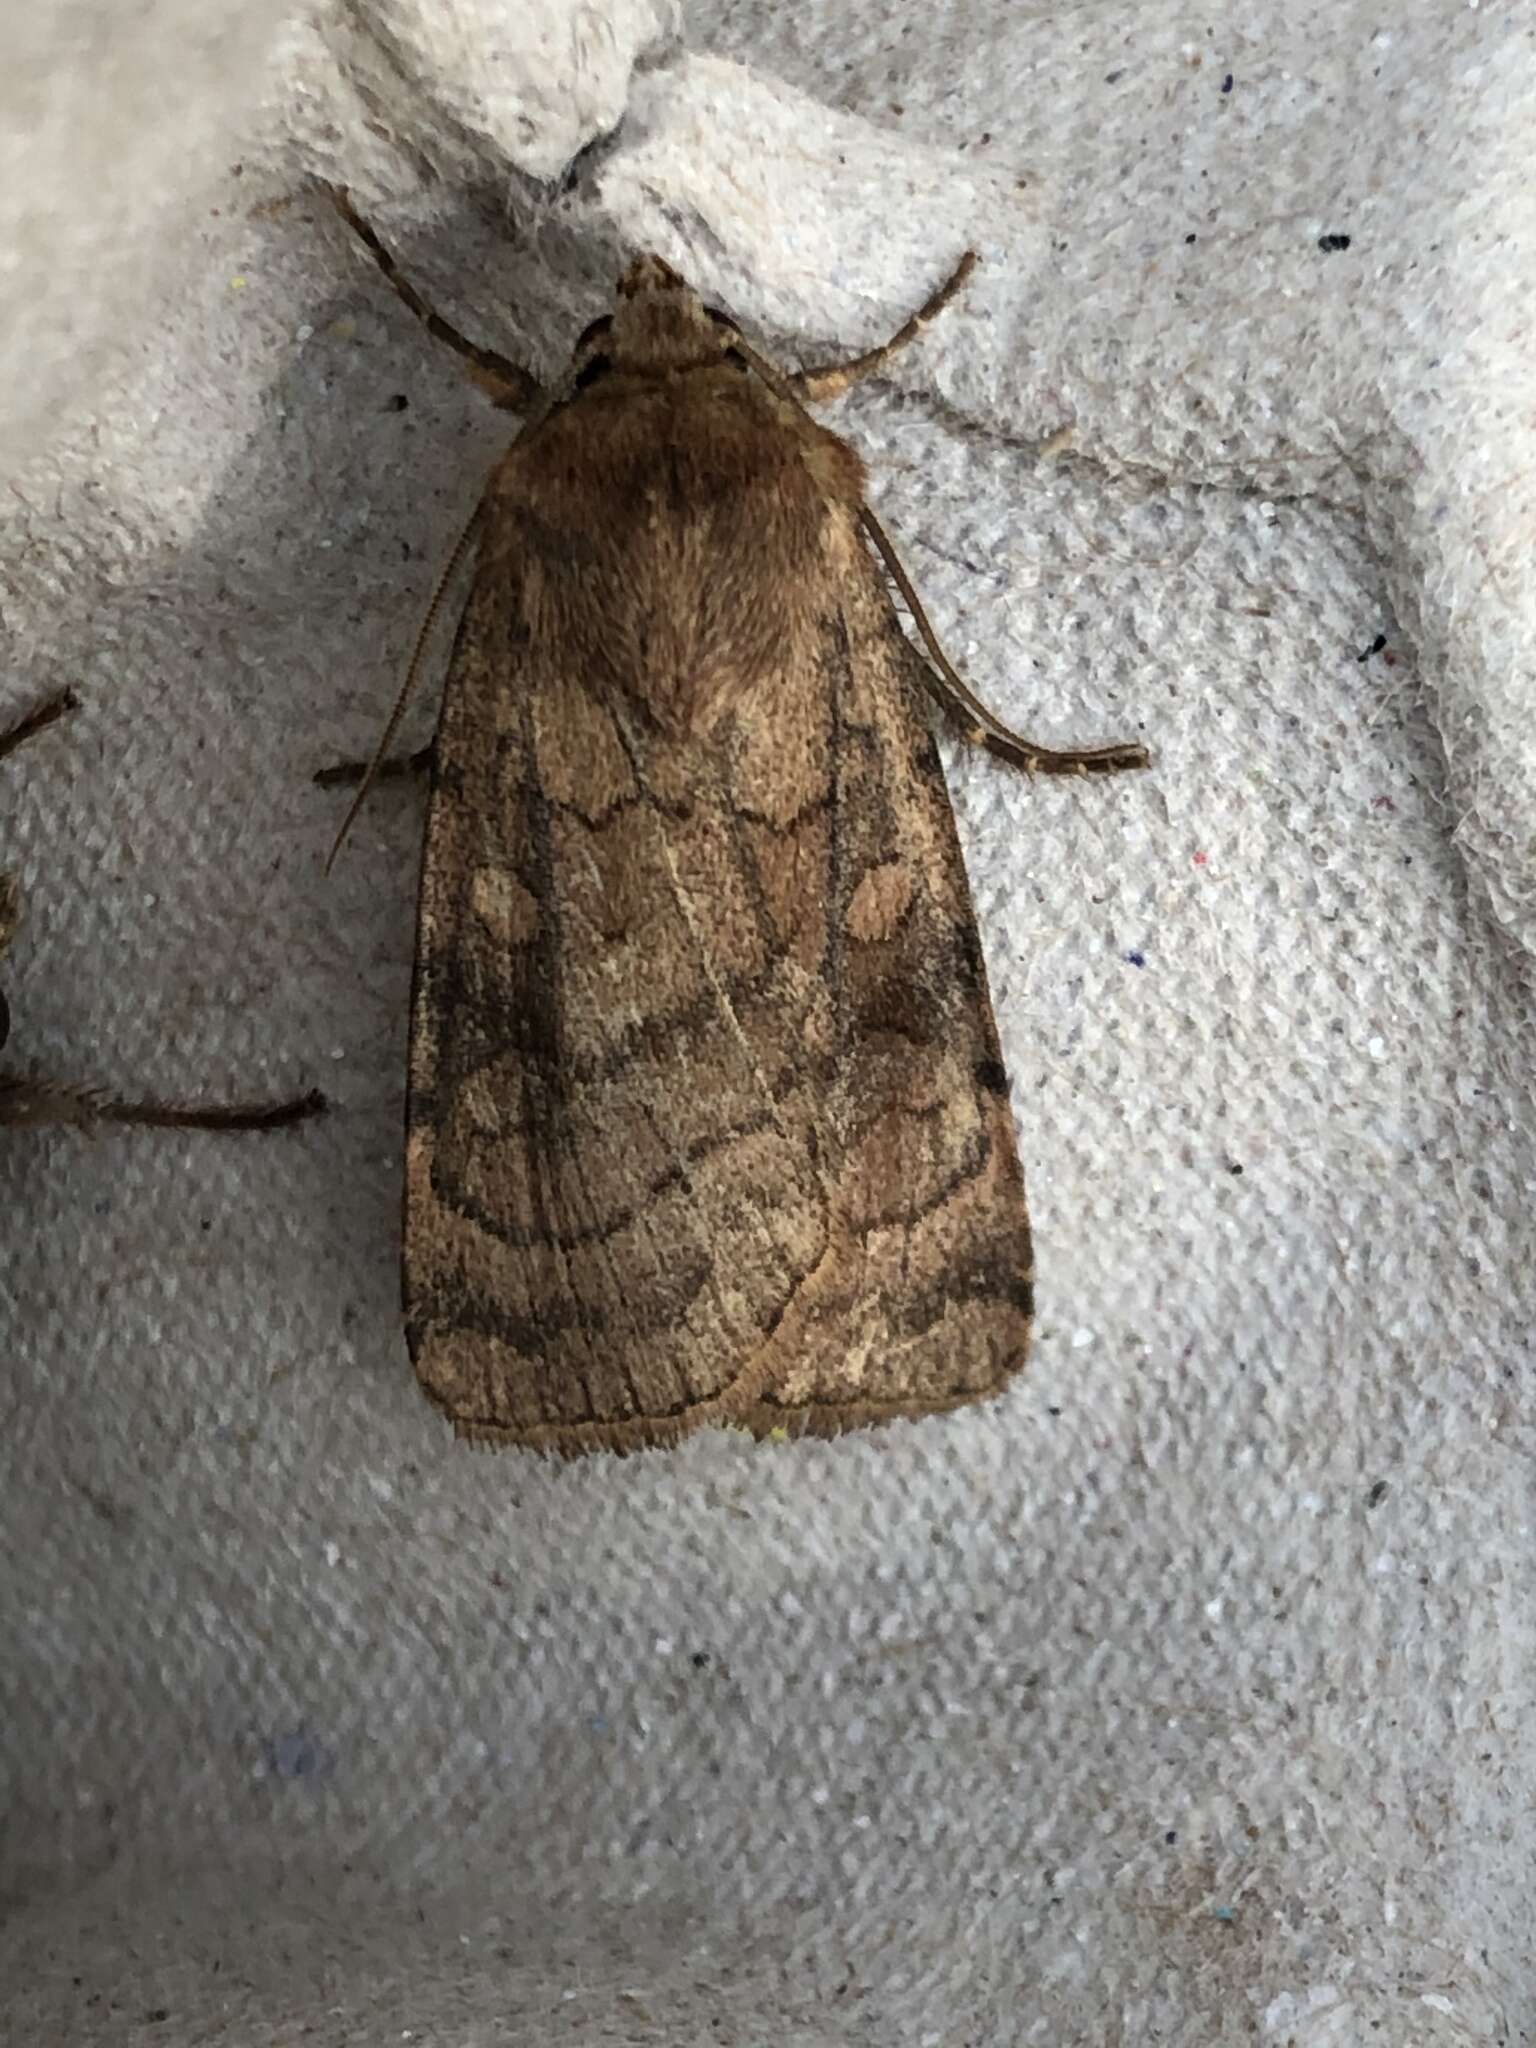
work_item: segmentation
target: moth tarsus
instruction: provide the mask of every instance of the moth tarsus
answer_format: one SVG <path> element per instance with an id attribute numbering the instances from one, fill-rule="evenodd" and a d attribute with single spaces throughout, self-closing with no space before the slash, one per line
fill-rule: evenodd
<path id="1" fill-rule="evenodd" d="M 887 364 L 961 288 L 970 258 L 885 345 L 843 363 L 782 373 L 654 255 L 634 261 L 553 391 L 456 332 L 414 288 L 343 194 L 338 208 L 406 305 L 529 419 L 492 476 L 476 515 L 477 562 L 442 695 L 422 867 L 408 1093 L 403 1282 L 409 1350 L 424 1391 L 469 1441 L 577 1452 L 668 1445 L 707 1423 L 778 1437 L 927 1413 L 996 1393 L 1024 1363 L 1033 1303 L 1029 1229 L 1007 1090 L 974 917 L 925 697 L 935 696 L 975 740 L 1023 768 L 1085 775 L 1146 765 L 1141 746 L 1045 749 L 1003 727 L 952 670 L 865 496 L 859 456 L 804 409 Z M 876 553 L 911 611 L 928 659 L 904 632 Z"/>
<path id="2" fill-rule="evenodd" d="M 223 1131 L 251 1131 L 279 1128 L 320 1114 L 328 1105 L 318 1090 L 282 1101 L 198 1105 L 122 1099 L 102 1089 L 0 1071 L 0 1126 L 67 1125 L 84 1129 L 110 1123 Z M 66 688 L 0 733 L 0 761 L 78 708 L 76 693 Z M 13 876 L 0 872 L 0 959 L 9 949 L 21 920 L 20 890 Z M 0 1048 L 6 1045 L 10 1026 L 9 1007 L 0 993 Z"/>
<path id="3" fill-rule="evenodd" d="M 64 688 L 0 734 L 0 761 L 21 746 L 79 707 L 79 699 L 72 688 Z"/>
<path id="4" fill-rule="evenodd" d="M 216 1132 L 254 1132 L 285 1128 L 324 1113 L 330 1104 L 318 1089 L 284 1101 L 202 1105 L 120 1099 L 93 1087 L 51 1082 L 0 1073 L 0 1126 L 65 1125 L 80 1128 L 117 1125 Z"/>
<path id="5" fill-rule="evenodd" d="M 323 788 L 357 787 L 367 779 L 374 781 L 406 779 L 421 775 L 430 768 L 431 748 L 428 744 L 407 755 L 382 758 L 376 764 L 362 760 L 334 763 L 316 771 L 312 779 L 316 787 Z"/>

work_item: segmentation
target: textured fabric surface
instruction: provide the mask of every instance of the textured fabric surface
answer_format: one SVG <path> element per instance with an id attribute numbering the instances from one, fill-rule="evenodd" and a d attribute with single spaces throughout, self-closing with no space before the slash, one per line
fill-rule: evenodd
<path id="1" fill-rule="evenodd" d="M 3 1133 L 0 1325 L 5 1337 L 0 2034 L 20 2041 L 886 2043 L 1446 2044 L 1535 2038 L 1531 1693 L 1533 761 L 1529 639 L 1532 23 L 1523 8 L 1261 4 L 1227 27 L 1164 5 L 915 8 L 355 6 L 188 47 L 188 10 L 157 0 L 122 57 L 228 152 L 167 152 L 164 113 L 113 86 L 94 9 L 14 89 L 9 150 L 41 168 L 26 203 L 0 201 L 9 300 L 0 351 L 11 490 L 0 507 L 5 719 L 68 681 L 83 709 L 5 764 L 0 865 L 20 873 L 29 921 L 4 969 L 16 1061 L 138 1092 L 330 1092 L 327 1121 L 271 1138 Z M 946 752 L 1009 1062 L 1037 1239 L 1041 1318 L 1031 1371 L 989 1408 L 821 1446 L 703 1436 L 672 1454 L 566 1468 L 458 1448 L 414 1389 L 396 1307 L 400 1104 L 420 797 L 381 788 L 330 881 L 319 870 L 338 812 L 311 770 L 372 745 L 433 582 L 507 433 L 303 189 L 314 170 L 347 179 L 411 267 L 471 330 L 550 369 L 634 247 L 656 247 L 777 351 L 814 358 L 883 336 L 971 241 L 985 259 L 970 290 L 887 379 L 833 407 L 951 654 L 996 709 L 1043 741 L 1144 736 L 1153 770 L 1116 786 L 1024 786 L 993 761 Z M 37 322 L 63 250 L 74 331 Z M 67 356 L 71 331 L 104 338 L 87 377 Z"/>

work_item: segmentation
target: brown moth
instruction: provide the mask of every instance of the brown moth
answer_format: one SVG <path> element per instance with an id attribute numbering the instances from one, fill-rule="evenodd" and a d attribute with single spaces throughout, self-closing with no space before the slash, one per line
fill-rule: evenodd
<path id="1" fill-rule="evenodd" d="M 119 1099 L 97 1088 L 24 1076 L 0 1070 L 0 1125 L 64 1124 L 83 1128 L 105 1123 L 226 1130 L 272 1129 L 316 1115 L 326 1107 L 325 1098 L 315 1091 L 296 1099 L 266 1104 L 214 1104 L 201 1107 Z M 74 692 L 65 690 L 0 734 L 0 760 L 77 708 Z M 21 920 L 20 890 L 13 876 L 0 872 L 0 958 L 9 950 Z M 0 1049 L 6 1045 L 9 1031 L 9 1008 L 0 993 Z"/>
<path id="2" fill-rule="evenodd" d="M 1010 734 L 975 700 L 945 660 L 865 497 L 860 457 L 804 410 L 879 368 L 951 299 L 973 258 L 884 346 L 845 364 L 781 374 L 653 254 L 634 261 L 555 389 L 456 333 L 406 280 L 343 193 L 339 209 L 404 300 L 526 424 L 490 479 L 471 530 L 477 554 L 437 724 L 421 881 L 408 1088 L 403 1287 L 408 1344 L 422 1387 L 465 1438 L 575 1453 L 670 1444 L 705 1423 L 820 1434 L 993 1395 L 1024 1362 L 1033 1304 L 1029 1229 L 1008 1094 L 968 887 L 925 700 L 957 707 L 972 738 L 1027 770 L 1084 773 L 1145 766 L 1139 744 L 1056 753 Z M 911 608 L 930 660 L 908 640 L 869 541 Z"/>

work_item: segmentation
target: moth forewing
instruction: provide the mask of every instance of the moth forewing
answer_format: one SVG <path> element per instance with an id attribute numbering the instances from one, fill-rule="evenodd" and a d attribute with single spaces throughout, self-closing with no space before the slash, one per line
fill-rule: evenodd
<path id="1" fill-rule="evenodd" d="M 1029 1227 L 1007 1090 L 971 902 L 925 699 L 954 700 L 973 735 L 1024 765 L 1064 773 L 1142 765 L 1139 746 L 1053 752 L 1009 734 L 964 692 L 902 578 L 941 674 L 908 641 L 869 547 L 860 460 L 801 404 L 877 367 L 953 294 L 959 272 L 884 350 L 796 376 L 777 371 L 654 256 L 626 271 L 610 314 L 583 334 L 568 378 L 536 411 L 493 474 L 479 509 L 479 556 L 442 694 L 423 858 L 409 1068 L 403 1276 L 408 1343 L 423 1388 L 465 1437 L 574 1452 L 668 1444 L 707 1422 L 819 1433 L 949 1407 L 999 1391 L 1026 1358 L 1032 1303 Z M 407 303 L 483 371 L 488 354 L 453 336 L 344 202 L 342 207 Z"/>
<path id="2" fill-rule="evenodd" d="M 114 1123 L 221 1130 L 254 1130 L 280 1127 L 318 1114 L 327 1104 L 317 1090 L 297 1098 L 272 1102 L 193 1105 L 124 1100 L 94 1086 L 45 1079 L 0 1068 L 0 1126 L 62 1124 L 83 1127 Z M 78 707 L 74 692 L 64 690 L 0 734 L 0 761 Z M 0 963 L 11 948 L 22 916 L 21 892 L 14 876 L 0 871 Z M 10 1026 L 10 1009 L 0 991 L 0 1048 L 6 1047 Z"/>

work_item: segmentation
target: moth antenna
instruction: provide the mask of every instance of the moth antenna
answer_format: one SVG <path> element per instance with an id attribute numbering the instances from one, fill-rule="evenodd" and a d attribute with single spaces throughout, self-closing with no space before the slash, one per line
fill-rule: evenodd
<path id="1" fill-rule="evenodd" d="M 407 705 L 418 680 L 425 650 L 446 592 L 479 533 L 483 511 L 483 500 L 464 528 L 447 565 L 438 580 L 416 639 L 409 666 L 382 734 L 325 861 L 323 872 L 328 875 L 392 744 Z"/>
<path id="2" fill-rule="evenodd" d="M 468 339 L 448 322 L 402 272 L 374 229 L 357 212 L 345 187 L 321 185 L 330 200 L 404 304 L 436 337 L 468 363 L 471 377 L 498 407 L 525 413 L 543 399 L 543 389 L 529 371 L 493 349 Z"/>
<path id="3" fill-rule="evenodd" d="M 868 505 L 860 504 L 858 519 L 907 605 L 933 666 L 924 668 L 930 689 L 946 710 L 958 706 L 970 719 L 974 737 L 992 752 L 1031 773 L 1090 774 L 1145 768 L 1151 763 L 1147 748 L 1138 743 L 1116 743 L 1096 748 L 1055 750 L 1039 746 L 1008 728 L 971 691 L 945 655 L 913 585 L 890 540 Z M 747 343 L 737 338 L 731 346 L 774 392 L 808 418 L 813 418 L 794 383 Z M 969 273 L 970 264 L 965 262 L 930 304 L 937 311 Z M 907 324 L 914 335 L 931 313 L 926 309 Z"/>
<path id="4" fill-rule="evenodd" d="M 1012 731 L 972 692 L 945 655 L 905 569 L 877 518 L 866 505 L 860 507 L 860 524 L 873 543 L 908 608 L 936 672 L 928 671 L 931 691 L 947 709 L 958 705 L 973 723 L 973 735 L 984 747 L 1029 772 L 1072 774 L 1103 773 L 1144 768 L 1151 762 L 1147 748 L 1138 743 L 1112 743 L 1103 747 L 1056 750 L 1041 747 Z"/>
<path id="5" fill-rule="evenodd" d="M 979 261 L 975 251 L 965 251 L 951 275 L 907 321 L 885 342 L 845 362 L 802 368 L 787 379 L 800 397 L 818 403 L 834 398 L 883 367 L 893 356 L 913 342 L 948 305 L 964 286 Z"/>

